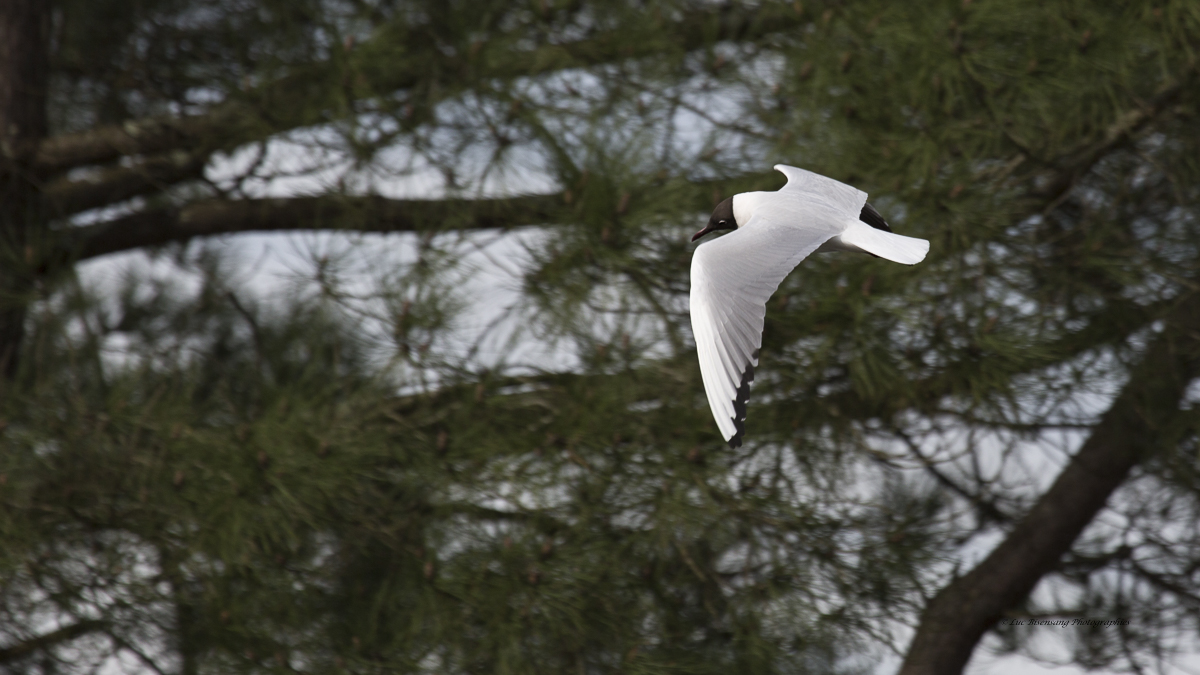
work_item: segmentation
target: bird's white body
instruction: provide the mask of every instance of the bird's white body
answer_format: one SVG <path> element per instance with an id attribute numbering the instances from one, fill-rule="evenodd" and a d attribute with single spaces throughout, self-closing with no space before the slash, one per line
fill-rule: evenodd
<path id="1" fill-rule="evenodd" d="M 861 251 L 904 264 L 919 263 L 928 252 L 929 242 L 876 229 L 859 219 L 867 198 L 864 192 L 824 176 L 785 165 L 774 166 L 788 177 L 788 185 L 776 192 L 752 192 L 735 195 L 731 204 L 736 230 L 699 246 L 694 253 L 691 271 L 690 310 L 701 370 L 709 403 L 722 435 L 734 446 L 741 445 L 749 387 L 758 358 L 767 301 L 792 269 L 815 251 Z"/>

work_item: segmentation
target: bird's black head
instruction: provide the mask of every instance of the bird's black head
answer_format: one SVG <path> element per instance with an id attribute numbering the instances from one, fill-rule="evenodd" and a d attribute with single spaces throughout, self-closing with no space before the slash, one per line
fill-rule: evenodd
<path id="1" fill-rule="evenodd" d="M 735 229 L 739 226 L 734 216 L 733 207 L 733 198 L 730 197 L 718 204 L 705 228 L 695 234 L 692 238 L 693 242 L 705 235 L 714 231 L 728 229 Z"/>

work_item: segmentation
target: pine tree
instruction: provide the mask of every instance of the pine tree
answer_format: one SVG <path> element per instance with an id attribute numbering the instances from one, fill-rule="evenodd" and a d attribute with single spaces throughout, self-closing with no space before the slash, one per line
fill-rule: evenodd
<path id="1" fill-rule="evenodd" d="M 890 647 L 905 656 L 901 673 L 958 673 L 979 648 L 1030 653 L 1039 630 L 1081 667 L 1146 670 L 1199 627 L 1195 379 L 1200 376 L 1198 6 L 1182 0 L 1108 7 L 1064 0 L 718 4 L 692 1 L 154 0 L 13 0 L 0 7 L 0 361 L 0 667 L 7 672 L 168 672 L 707 673 L 870 672 Z M 812 256 L 771 300 L 744 446 L 731 451 L 715 432 L 695 362 L 686 306 L 690 235 L 724 196 L 782 185 L 773 163 L 796 164 L 862 187 L 898 232 L 932 240 L 930 259 L 913 269 L 844 254 Z M 242 233 L 334 232 L 296 255 L 295 287 L 264 293 L 234 254 Z M 474 251 L 512 253 L 522 285 L 492 327 L 473 331 Z M 89 283 L 88 262 L 139 250 L 147 263 L 115 286 Z M 1088 620 L 1043 628 L 1026 619 Z"/>

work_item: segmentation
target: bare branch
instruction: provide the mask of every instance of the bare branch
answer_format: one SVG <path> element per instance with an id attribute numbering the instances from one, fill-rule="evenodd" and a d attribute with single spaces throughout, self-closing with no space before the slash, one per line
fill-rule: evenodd
<path id="1" fill-rule="evenodd" d="M 64 172 L 75 167 L 112 162 L 125 155 L 144 155 L 161 153 L 176 148 L 188 148 L 198 145 L 201 140 L 219 132 L 235 122 L 245 111 L 238 106 L 227 105 L 219 107 L 208 114 L 178 118 L 157 118 L 129 121 L 123 124 L 100 127 L 81 132 L 56 136 L 43 141 L 37 152 L 34 163 L 36 170 L 44 176 Z"/>
<path id="2" fill-rule="evenodd" d="M 975 507 L 978 515 L 981 527 L 989 521 L 1004 523 L 1011 522 L 1011 517 L 1000 509 L 994 501 L 981 494 L 973 492 L 967 488 L 960 485 L 940 470 L 934 460 L 922 452 L 920 445 L 901 429 L 893 429 L 892 433 L 901 439 L 926 470 L 939 484 L 962 497 Z"/>
<path id="3" fill-rule="evenodd" d="M 116 167 L 104 169 L 89 177 L 73 180 L 61 178 L 47 185 L 42 192 L 48 213 L 56 217 L 64 217 L 75 213 L 116 203 L 134 197 L 159 191 L 176 183 L 201 176 L 207 161 L 206 156 L 177 151 L 164 156 L 153 157 L 130 167 Z"/>
<path id="4" fill-rule="evenodd" d="M 943 588 L 927 606 L 899 675 L 947 675 L 960 673 L 983 634 L 1008 611 L 1020 604 L 1044 575 L 1054 569 L 1080 533 L 1089 524 L 1134 467 L 1151 454 L 1175 440 L 1179 401 L 1191 380 L 1200 374 L 1200 294 L 1193 293 L 1177 304 L 1165 318 L 1165 329 L 1151 344 L 1118 397 L 1053 484 L 994 551 L 972 571 Z"/>
<path id="5" fill-rule="evenodd" d="M 103 630 L 107 625 L 105 621 L 91 620 L 84 620 L 78 622 L 11 646 L 0 649 L 0 664 L 5 664 L 30 655 L 87 634 Z"/>
<path id="6" fill-rule="evenodd" d="M 328 196 L 238 200 L 215 199 L 196 202 L 177 208 L 150 209 L 112 220 L 71 230 L 64 249 L 77 260 L 148 246 L 231 233 L 261 231 L 339 230 L 365 232 L 458 231 L 508 228 L 535 225 L 562 225 L 576 220 L 565 193 L 494 199 L 401 200 L 372 196 L 364 197 Z M 776 173 L 748 175 L 728 180 L 691 182 L 694 203 L 699 211 L 711 208 L 713 196 L 779 183 L 781 179 Z M 662 185 L 648 182 L 647 189 L 659 189 Z"/>
<path id="7" fill-rule="evenodd" d="M 567 215 L 562 197 L 557 194 L 492 200 L 398 200 L 379 197 L 309 197 L 274 199 L 230 200 L 215 199 L 193 203 L 180 208 L 153 209 L 108 221 L 71 230 L 69 248 L 79 260 L 142 247 L 230 233 L 263 231 L 344 230 L 363 232 L 399 232 L 448 230 L 502 229 L 521 226 L 561 222 Z"/>

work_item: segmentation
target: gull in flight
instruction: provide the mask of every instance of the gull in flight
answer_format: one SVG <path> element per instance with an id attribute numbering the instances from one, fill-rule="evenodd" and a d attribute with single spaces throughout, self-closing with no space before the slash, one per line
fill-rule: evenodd
<path id="1" fill-rule="evenodd" d="M 866 200 L 868 194 L 833 179 L 788 165 L 774 166 L 787 177 L 787 184 L 777 192 L 746 192 L 724 200 L 715 209 L 706 227 L 692 237 L 692 242 L 713 231 L 729 229 L 733 232 L 696 247 L 691 268 L 690 315 L 706 394 L 719 429 L 732 448 L 742 445 L 749 389 L 758 361 L 767 301 L 787 275 L 812 252 L 859 251 L 902 264 L 913 265 L 924 259 L 929 249 L 929 241 L 894 234 L 884 219 Z"/>

